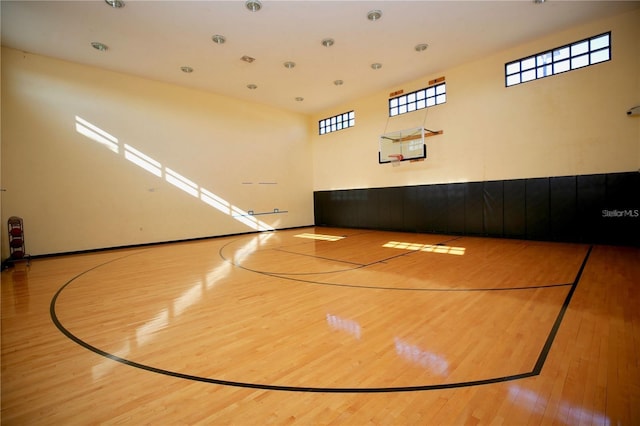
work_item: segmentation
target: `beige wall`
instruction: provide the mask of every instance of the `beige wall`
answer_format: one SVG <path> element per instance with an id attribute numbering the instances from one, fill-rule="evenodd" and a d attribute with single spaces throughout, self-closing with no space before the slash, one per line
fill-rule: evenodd
<path id="1" fill-rule="evenodd" d="M 640 117 L 628 117 L 625 112 L 640 101 L 640 11 L 631 13 L 567 30 L 434 75 L 428 75 L 423 78 L 314 115 L 313 122 L 347 111 L 356 110 L 356 127 L 320 136 L 312 133 L 315 190 L 343 189 L 570 175 L 639 170 L 640 164 Z M 508 88 L 504 87 L 504 66 L 507 62 L 595 35 L 612 30 L 612 61 Z M 398 167 L 377 164 L 379 134 L 421 126 L 424 121 L 425 128 L 443 130 L 445 134 L 427 139 L 427 161 L 414 163 L 404 162 Z M 387 104 L 390 92 L 402 89 L 407 93 L 427 86 L 429 80 L 445 75 L 447 84 L 447 103 L 388 119 Z"/>
<path id="2" fill-rule="evenodd" d="M 308 117 L 224 97 L 3 48 L 2 53 L 2 186 L 2 223 L 11 215 L 22 216 L 25 222 L 27 251 L 33 255 L 65 252 L 253 231 L 255 223 L 242 223 L 241 212 L 230 212 L 230 206 L 259 213 L 278 209 L 289 213 L 254 216 L 267 226 L 282 228 L 313 224 L 311 153 L 308 137 Z M 168 182 L 169 168 L 194 184 L 194 196 Z M 162 176 L 157 176 L 127 159 L 136 150 L 148 157 L 147 164 L 153 164 Z M 2 227 L 2 258 L 7 258 L 6 228 Z M 78 131 L 84 128 L 92 137 L 107 138 L 107 144 L 97 142 Z M 210 192 L 222 200 L 204 202 Z"/>

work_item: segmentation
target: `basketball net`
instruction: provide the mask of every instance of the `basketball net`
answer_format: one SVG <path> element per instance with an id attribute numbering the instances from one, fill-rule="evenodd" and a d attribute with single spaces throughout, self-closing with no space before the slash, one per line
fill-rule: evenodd
<path id="1" fill-rule="evenodd" d="M 400 154 L 390 154 L 389 157 L 391 163 L 393 167 L 397 167 L 400 165 L 403 158 L 404 157 Z"/>

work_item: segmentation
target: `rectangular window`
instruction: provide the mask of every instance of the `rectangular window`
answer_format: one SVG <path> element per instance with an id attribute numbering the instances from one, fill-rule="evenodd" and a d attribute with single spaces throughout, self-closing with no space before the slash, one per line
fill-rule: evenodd
<path id="1" fill-rule="evenodd" d="M 446 83 L 443 82 L 438 84 L 409 93 L 405 94 L 389 99 L 389 116 L 391 117 L 445 103 L 446 101 Z"/>
<path id="2" fill-rule="evenodd" d="M 507 87 L 565 72 L 607 61 L 611 59 L 611 32 L 602 34 L 559 47 L 514 61 L 505 64 L 505 83 Z"/>
<path id="3" fill-rule="evenodd" d="M 319 135 L 321 135 L 332 132 L 355 126 L 355 111 L 350 111 L 331 117 L 325 119 L 319 120 Z"/>

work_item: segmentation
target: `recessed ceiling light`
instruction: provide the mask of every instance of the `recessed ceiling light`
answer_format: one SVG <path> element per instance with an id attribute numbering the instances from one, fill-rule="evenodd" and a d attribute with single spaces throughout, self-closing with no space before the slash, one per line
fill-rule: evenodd
<path id="1" fill-rule="evenodd" d="M 125 6 L 125 5 L 124 1 L 120 0 L 105 0 L 105 3 L 114 8 L 121 8 Z"/>
<path id="2" fill-rule="evenodd" d="M 223 44 L 226 42 L 226 38 L 224 36 L 216 34 L 212 36 L 212 41 L 217 44 Z"/>
<path id="3" fill-rule="evenodd" d="M 297 97 L 294 99 L 298 102 L 301 102 L 305 99 L 302 97 Z"/>
<path id="4" fill-rule="evenodd" d="M 373 63 L 372 65 L 371 63 L 371 68 L 375 70 L 377 70 L 381 68 L 382 66 L 382 64 L 378 63 Z"/>
<path id="5" fill-rule="evenodd" d="M 248 63 L 251 63 L 255 61 L 255 58 L 245 55 L 241 57 L 241 60 Z"/>
<path id="6" fill-rule="evenodd" d="M 338 86 L 343 85 L 343 80 L 335 80 L 334 83 L 334 85 Z"/>
<path id="7" fill-rule="evenodd" d="M 102 52 L 104 52 L 108 50 L 108 46 L 100 42 L 92 42 L 91 45 L 93 48 Z"/>
<path id="8" fill-rule="evenodd" d="M 334 43 L 334 39 L 330 38 L 326 38 L 321 41 L 322 45 L 326 47 L 331 47 Z"/>
<path id="9" fill-rule="evenodd" d="M 185 73 L 191 73 L 193 72 L 193 68 L 189 66 L 183 66 L 179 69 Z"/>
<path id="10" fill-rule="evenodd" d="M 545 0 L 534 0 L 534 3 L 539 4 L 541 4 L 545 2 Z"/>
<path id="11" fill-rule="evenodd" d="M 248 84 L 246 87 L 251 90 L 253 90 L 257 89 L 257 85 L 253 84 Z"/>
<path id="12" fill-rule="evenodd" d="M 296 65 L 296 63 L 291 61 L 284 62 L 284 67 L 291 69 L 295 67 Z"/>
<path id="13" fill-rule="evenodd" d="M 367 17 L 370 21 L 375 21 L 379 20 L 382 16 L 382 11 L 380 10 L 372 10 L 368 12 Z"/>
<path id="14" fill-rule="evenodd" d="M 421 52 L 426 50 L 428 48 L 428 44 L 424 43 L 419 43 L 421 44 L 417 44 L 414 48 L 417 52 Z"/>
<path id="15" fill-rule="evenodd" d="M 247 9 L 253 12 L 255 12 L 259 11 L 262 7 L 262 5 L 260 1 L 258 0 L 249 0 L 247 1 L 246 1 L 245 5 Z"/>

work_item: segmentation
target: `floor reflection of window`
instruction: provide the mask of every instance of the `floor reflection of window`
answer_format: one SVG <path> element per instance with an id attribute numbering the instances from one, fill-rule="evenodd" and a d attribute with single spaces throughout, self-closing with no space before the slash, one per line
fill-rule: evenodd
<path id="1" fill-rule="evenodd" d="M 320 234 L 305 233 L 301 234 L 295 235 L 295 237 L 319 240 L 328 241 L 337 241 L 342 239 L 346 237 L 342 236 L 326 235 Z"/>
<path id="2" fill-rule="evenodd" d="M 400 249 L 416 251 L 431 252 L 435 253 L 457 255 L 465 255 L 465 247 L 456 247 L 439 244 L 434 245 L 414 243 L 393 241 L 390 241 L 383 245 L 383 247 Z"/>
<path id="3" fill-rule="evenodd" d="M 333 329 L 346 332 L 351 335 L 355 337 L 356 339 L 360 339 L 362 334 L 362 329 L 359 323 L 353 320 L 342 318 L 336 315 L 326 313 L 326 318 L 327 324 Z"/>
<path id="4" fill-rule="evenodd" d="M 412 363 L 430 371 L 435 374 L 442 376 L 448 375 L 448 363 L 444 357 L 435 353 L 428 351 L 426 351 L 415 345 L 411 344 L 397 337 L 394 339 L 396 352 L 400 357 Z"/>

